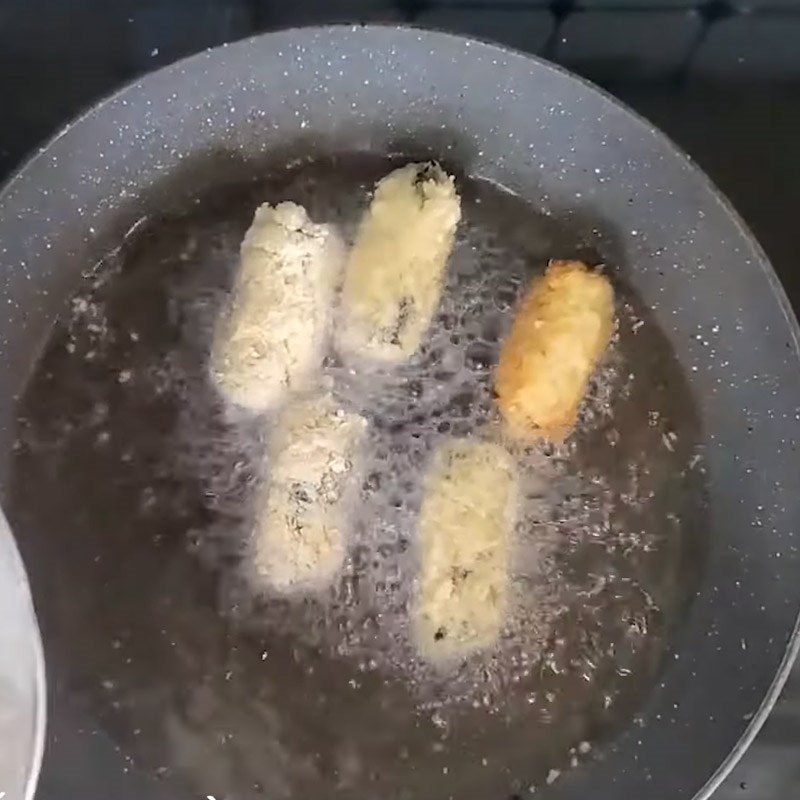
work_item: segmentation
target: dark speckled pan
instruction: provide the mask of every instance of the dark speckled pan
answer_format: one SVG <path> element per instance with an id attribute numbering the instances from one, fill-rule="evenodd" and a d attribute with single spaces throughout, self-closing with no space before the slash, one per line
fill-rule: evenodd
<path id="1" fill-rule="evenodd" d="M 0 200 L 0 449 L 9 454 L 15 437 L 15 397 L 22 392 L 53 323 L 84 271 L 115 246 L 140 217 L 180 205 L 185 196 L 249 179 L 262 161 L 355 150 L 436 157 L 455 170 L 502 184 L 538 208 L 570 223 L 605 256 L 644 306 L 673 351 L 692 394 L 700 422 L 707 479 L 710 548 L 697 595 L 675 637 L 660 679 L 630 730 L 617 737 L 602 754 L 540 791 L 542 796 L 592 800 L 701 798 L 709 795 L 753 737 L 778 694 L 798 645 L 797 622 L 800 603 L 800 504 L 796 498 L 800 466 L 800 366 L 797 324 L 771 266 L 743 223 L 705 176 L 657 130 L 588 84 L 540 60 L 452 35 L 389 27 L 333 27 L 274 33 L 201 54 L 148 76 L 91 110 L 42 149 L 4 189 Z M 46 606 L 46 587 L 36 585 L 37 567 L 24 547 L 39 603 Z M 13 653 L 1 650 L 0 680 Z M 130 797 L 156 797 L 156 789 L 141 788 Z M 0 477 L 8 495 L 9 466 L 4 462 Z M 502 764 L 505 743 L 497 740 L 495 763 Z M 50 675 L 57 678 L 60 664 L 50 663 Z"/>

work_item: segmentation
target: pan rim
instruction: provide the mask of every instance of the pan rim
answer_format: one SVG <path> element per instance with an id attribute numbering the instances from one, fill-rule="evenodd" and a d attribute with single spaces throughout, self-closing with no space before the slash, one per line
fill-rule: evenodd
<path id="1" fill-rule="evenodd" d="M 179 70 L 220 50 L 284 35 L 293 31 L 324 34 L 347 31 L 351 33 L 389 30 L 405 35 L 424 34 L 455 40 L 467 46 L 476 45 L 499 54 L 535 63 L 538 67 L 567 78 L 594 93 L 626 116 L 679 160 L 719 205 L 752 251 L 786 322 L 796 363 L 800 366 L 800 324 L 782 284 L 766 253 L 748 226 L 727 197 L 688 153 L 645 117 L 593 82 L 541 57 L 483 38 L 408 23 L 374 22 L 365 24 L 341 23 L 294 26 L 266 31 L 199 51 L 166 65 L 147 71 L 94 101 L 24 157 L 9 177 L 0 184 L 0 205 L 4 202 L 15 186 L 55 143 L 84 121 L 153 76 Z M 693 800 L 708 800 L 742 757 L 758 734 L 776 703 L 800 652 L 800 610 L 797 615 L 777 672 L 758 707 L 731 751 L 705 783 L 693 796 Z M 46 683 L 41 638 L 35 609 L 31 600 L 41 674 L 37 674 L 37 685 L 41 695 L 35 711 L 38 735 L 25 797 L 32 797 L 41 764 L 44 745 Z M 30 588 L 23 562 L 17 551 L 15 537 L 8 526 L 11 542 L 23 571 L 24 585 L 30 597 Z"/>

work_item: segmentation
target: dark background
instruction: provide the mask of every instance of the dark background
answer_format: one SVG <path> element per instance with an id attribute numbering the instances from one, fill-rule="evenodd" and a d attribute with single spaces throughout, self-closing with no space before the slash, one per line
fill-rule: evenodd
<path id="1" fill-rule="evenodd" d="M 0 177 L 7 177 L 21 161 L 79 111 L 134 77 L 202 49 L 279 27 L 327 22 L 403 22 L 476 35 L 547 57 L 600 84 L 659 126 L 693 157 L 735 204 L 771 258 L 796 309 L 800 311 L 800 270 L 795 263 L 797 217 L 800 201 L 800 0 L 745 0 L 698 2 L 691 0 L 541 0 L 165 0 L 0 0 Z M 749 753 L 715 796 L 720 800 L 785 800 L 800 796 L 800 673 L 796 670 L 784 695 Z M 100 775 L 94 735 L 57 713 L 51 720 L 48 747 L 38 796 L 40 800 L 105 800 L 113 795 L 113 776 Z"/>

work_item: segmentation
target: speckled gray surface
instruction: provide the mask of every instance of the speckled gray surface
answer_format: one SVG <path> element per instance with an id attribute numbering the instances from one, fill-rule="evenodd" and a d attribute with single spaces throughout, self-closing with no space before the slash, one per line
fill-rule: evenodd
<path id="1" fill-rule="evenodd" d="M 404 149 L 447 158 L 470 172 L 498 181 L 551 213 L 583 220 L 586 231 L 650 308 L 686 370 L 705 426 L 713 543 L 705 580 L 661 681 L 635 727 L 617 741 L 604 759 L 574 771 L 550 788 L 553 797 L 579 798 L 590 785 L 593 798 L 640 795 L 653 799 L 695 796 L 751 728 L 765 694 L 776 693 L 775 674 L 786 669 L 785 652 L 795 627 L 800 596 L 796 534 L 800 520 L 793 487 L 800 465 L 796 442 L 800 423 L 797 326 L 764 256 L 707 181 L 653 129 L 573 78 L 522 56 L 446 35 L 387 28 L 337 28 L 273 34 L 196 57 L 137 82 L 59 137 L 13 181 L 0 198 L 0 300 L 9 312 L 0 331 L 0 383 L 9 389 L 0 398 L 0 430 L 6 450 L 12 419 L 12 394 L 20 389 L 52 319 L 80 274 L 138 218 L 163 202 L 164 175 L 197 182 L 189 167 L 202 152 L 228 159 L 237 175 L 263 150 L 286 147 L 287 156 L 322 149 Z"/>

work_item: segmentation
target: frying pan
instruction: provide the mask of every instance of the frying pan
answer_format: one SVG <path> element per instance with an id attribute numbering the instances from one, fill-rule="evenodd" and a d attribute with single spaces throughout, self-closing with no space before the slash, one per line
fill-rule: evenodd
<path id="1" fill-rule="evenodd" d="M 780 691 L 798 645 L 800 507 L 795 501 L 800 420 L 798 325 L 768 261 L 739 218 L 705 176 L 659 132 L 592 86 L 544 62 L 499 47 L 440 33 L 390 27 L 328 27 L 276 32 L 204 53 L 139 80 L 84 115 L 34 156 L 0 195 L 0 291 L 4 312 L 0 327 L 0 449 L 10 455 L 21 432 L 17 408 L 51 329 L 85 272 L 119 246 L 128 231 L 188 198 L 248 180 L 262 165 L 320 154 L 363 152 L 429 156 L 518 195 L 547 216 L 564 220 L 576 238 L 612 262 L 669 351 L 690 396 L 705 470 L 703 513 L 696 516 L 697 535 L 708 538 L 693 597 L 671 633 L 657 680 L 638 704 L 635 718 L 596 749 L 596 755 L 540 789 L 541 796 L 571 798 L 702 798 L 710 795 L 754 736 Z M 103 714 L 79 698 L 89 674 L 103 686 L 104 649 L 124 648 L 126 631 L 107 637 L 108 620 L 134 619 L 144 598 L 158 589 L 157 560 L 135 559 L 115 571 L 91 550 L 100 540 L 84 521 L 37 513 L 82 464 L 52 464 L 29 490 L 24 506 L 10 456 L 1 464 L 4 504 L 28 567 L 44 633 L 54 703 L 85 721 Z M 172 598 L 172 620 L 224 660 L 234 640 L 227 624 L 207 638 L 199 627 L 213 617 L 192 615 L 215 590 L 213 575 Z M 120 762 L 111 784 L 116 797 L 184 796 L 143 778 L 137 765 Z M 525 796 L 528 776 L 506 774 L 509 789 L 499 797 Z M 492 743 L 490 764 L 504 772 L 503 754 L 512 744 L 499 738 Z M 141 668 L 157 681 L 164 654 L 154 648 Z M 120 607 L 104 608 L 100 589 L 114 580 Z M 402 784 L 383 796 L 444 797 L 433 780 L 429 790 L 404 796 Z M 3 668 L 15 655 L 4 649 L 0 655 Z M 114 531 L 114 508 L 106 517 L 107 531 Z M 35 745 L 30 745 L 29 770 L 35 771 Z M 113 761 L 114 748 L 95 744 Z M 41 695 L 28 706 L 34 720 Z M 57 393 L 44 406 L 58 411 Z M 460 796 L 490 796 L 477 789 Z M 458 753 L 448 763 L 458 772 Z"/>

